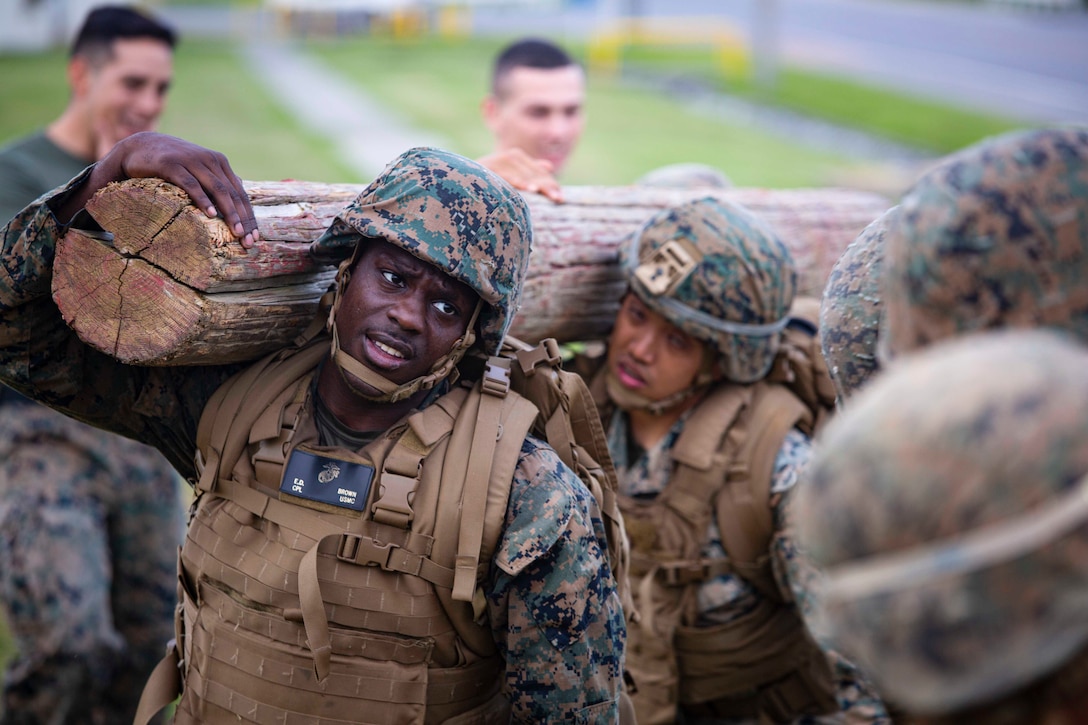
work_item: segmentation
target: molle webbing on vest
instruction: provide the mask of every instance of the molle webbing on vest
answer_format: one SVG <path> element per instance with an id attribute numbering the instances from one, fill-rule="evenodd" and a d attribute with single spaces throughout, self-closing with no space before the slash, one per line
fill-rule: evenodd
<path id="1" fill-rule="evenodd" d="M 674 640 L 680 670 L 680 689 L 679 700 L 681 704 L 708 702 L 722 698 L 743 699 L 754 694 L 753 683 L 772 683 L 782 679 L 810 654 L 807 648 L 806 633 L 802 622 L 793 612 L 764 599 L 755 609 L 737 620 L 723 625 L 691 627 L 681 626 L 677 628 Z"/>
<path id="2" fill-rule="evenodd" d="M 319 688 L 315 688 L 306 637 L 302 625 L 239 606 L 228 595 L 210 586 L 201 589 L 201 601 L 218 616 L 196 620 L 191 640 L 187 694 L 179 708 L 178 722 L 207 722 L 234 716 L 261 723 L 283 722 L 284 712 L 322 713 L 321 719 L 306 722 L 336 723 L 385 722 L 389 720 L 377 713 L 396 713 L 400 722 L 422 722 L 423 707 L 468 709 L 487 699 L 501 675 L 502 661 L 498 657 L 479 661 L 461 671 L 428 669 L 434 648 L 423 641 L 371 632 L 339 630 L 333 631 L 334 647 L 339 654 L 337 669 Z M 270 632 L 277 644 L 267 643 Z M 390 668 L 398 677 L 389 679 Z"/>
<path id="3" fill-rule="evenodd" d="M 281 354 L 267 357 L 245 369 L 218 388 L 205 407 L 198 425 L 196 463 L 198 479 L 195 484 L 198 492 L 213 490 L 217 480 L 223 476 L 221 469 L 224 462 L 233 462 L 242 456 L 247 445 L 254 441 L 252 425 L 235 425 L 246 411 L 267 411 L 275 399 L 294 395 L 294 386 L 288 390 L 282 386 L 266 384 L 269 368 L 274 368 L 278 379 L 296 381 L 315 367 L 327 353 L 327 342 L 323 337 L 309 342 L 305 348 L 291 355 Z"/>
<path id="4" fill-rule="evenodd" d="M 376 510 L 390 512 L 384 524 L 355 511 L 313 507 L 278 492 L 290 451 L 316 442 L 317 432 L 305 401 L 322 350 L 313 346 L 291 357 L 272 356 L 219 389 L 200 424 L 202 491 L 179 563 L 183 605 L 173 662 L 183 655 L 184 689 L 178 721 L 211 722 L 256 718 L 258 722 L 358 722 L 362 711 L 370 722 L 436 722 L 471 712 L 490 719 L 507 717 L 508 705 L 499 694 L 503 666 L 488 625 L 476 622 L 478 612 L 451 597 L 456 559 L 454 548 L 463 510 L 478 509 L 480 531 L 470 599 L 484 602 L 476 581 L 484 575 L 502 529 L 510 487 L 524 440 L 537 414 L 535 406 L 514 393 L 499 399 L 495 421 L 479 425 L 481 401 L 493 397 L 462 385 L 360 451 L 328 451 L 344 460 L 369 461 L 377 470 L 371 497 Z M 467 453 L 481 434 L 495 442 L 477 495 L 466 490 Z M 167 671 L 163 687 L 146 694 L 140 711 L 148 716 L 175 696 Z M 290 687 L 263 676 L 270 670 L 290 673 Z M 329 719 L 309 718 L 318 711 Z"/>

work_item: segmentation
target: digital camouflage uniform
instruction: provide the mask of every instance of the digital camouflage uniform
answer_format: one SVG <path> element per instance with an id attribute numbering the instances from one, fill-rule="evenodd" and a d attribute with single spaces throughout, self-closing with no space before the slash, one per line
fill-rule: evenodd
<path id="1" fill-rule="evenodd" d="M 708 198 L 658 213 L 646 223 L 621 252 L 621 261 L 634 292 L 646 305 L 689 334 L 707 343 L 716 356 L 711 365 L 723 378 L 708 385 L 709 378 L 698 379 L 695 386 L 703 392 L 754 383 L 768 376 L 794 295 L 795 274 L 787 248 L 760 222 L 742 208 Z M 789 507 L 794 488 L 812 453 L 809 437 L 795 428 L 788 431 L 774 460 L 769 501 L 774 527 L 769 553 L 778 588 L 804 612 L 809 604 L 808 583 L 813 575 L 793 546 Z M 672 453 L 689 420 L 704 402 L 683 413 L 666 436 L 650 450 L 630 450 L 628 404 L 621 402 L 603 407 L 610 448 L 619 478 L 621 494 L 631 500 L 652 500 L 668 490 L 677 473 Z M 732 572 L 711 577 L 697 586 L 694 627 L 712 627 L 740 620 L 766 602 L 766 595 L 749 581 Z M 836 722 L 888 722 L 883 705 L 870 684 L 861 678 L 853 665 L 828 647 L 823 652 L 831 664 L 839 712 L 822 716 L 805 715 L 794 720 L 799 723 Z M 726 558 L 720 527 L 738 524 L 711 516 L 701 552 L 704 561 Z M 742 723 L 756 720 L 738 717 L 713 717 L 682 706 L 679 718 L 688 723 Z M 666 285 L 678 241 L 693 258 L 693 265 L 679 273 Z M 645 549 L 630 518 L 627 529 L 632 538 L 632 551 L 658 558 L 661 554 Z M 616 403 L 616 384 L 608 385 L 609 397 Z M 629 647 L 629 660 L 638 655 Z"/>
<path id="2" fill-rule="evenodd" d="M 1088 527 L 1088 348 L 1052 330 L 1004 330 L 966 335 L 900 359 L 871 381 L 824 430 L 804 484 L 795 499 L 799 541 L 827 575 L 819 599 L 820 620 L 838 645 L 874 677 L 886 697 L 913 715 L 947 715 L 955 722 L 979 722 L 955 713 L 991 703 L 1061 669 L 1078 654 L 1083 669 L 1088 636 Z M 1023 711 L 999 710 L 989 722 L 1038 723 L 1047 703 L 1036 700 Z M 1083 671 L 1078 690 L 1064 694 L 1083 697 Z"/>
<path id="3" fill-rule="evenodd" d="M 845 250 L 831 270 L 821 301 L 819 327 L 821 347 L 834 385 L 839 406 L 878 370 L 877 349 L 878 334 L 882 307 L 880 299 L 880 276 L 883 270 L 884 240 L 889 221 L 898 213 L 898 207 L 892 207 L 865 228 Z"/>
<path id="4" fill-rule="evenodd" d="M 499 548 L 506 566 L 491 566 L 484 585 L 487 613 L 497 646 L 507 660 L 502 687 L 512 705 L 515 722 L 548 722 L 562 718 L 601 723 L 614 721 L 622 679 L 624 640 L 623 614 L 604 552 L 603 526 L 588 490 L 547 445 L 527 437 L 510 486 L 510 498 Z M 78 344 L 49 298 L 50 264 L 59 229 L 47 206 L 30 208 L 14 220 L 0 251 L 0 371 L 11 384 L 95 424 L 129 434 L 159 447 L 189 478 L 197 475 L 193 460 L 198 419 L 215 389 L 245 365 L 168 368 L 130 368 Z M 496 177 L 467 159 L 436 150 L 414 149 L 401 156 L 360 196 L 360 205 L 349 206 L 322 243 L 320 251 L 338 258 L 346 256 L 368 222 L 391 242 L 446 270 L 467 276 L 486 303 L 479 324 L 482 349 L 495 351 L 516 309 L 528 251 L 527 231 L 520 251 L 508 245 L 502 251 L 491 220 L 496 208 L 527 228 L 525 202 Z M 503 276 L 508 286 L 485 287 Z M 395 239 L 389 237 L 392 227 L 403 232 Z M 441 397 L 441 384 L 427 402 Z M 462 243 L 468 258 L 458 255 Z"/>
<path id="5" fill-rule="evenodd" d="M 877 346 L 886 368 L 824 432 L 796 510 L 800 541 L 819 565 L 829 568 L 821 600 L 822 620 L 834 641 L 873 675 L 889 698 L 909 712 L 967 722 L 981 716 L 964 708 L 986 708 L 999 722 L 1036 723 L 1048 704 L 1040 678 L 1060 669 L 1066 694 L 1082 692 L 1086 681 L 1083 546 L 1072 529 L 1083 528 L 1084 478 L 1088 464 L 1084 341 L 1088 340 L 1088 302 L 1084 284 L 1088 262 L 1088 132 L 1075 129 L 1047 129 L 1009 134 L 985 141 L 949 157 L 910 188 L 886 231 L 881 296 L 885 311 Z M 1045 331 L 989 329 L 1051 327 L 1081 344 Z M 1031 696 L 1019 696 L 1033 679 Z"/>
<path id="6" fill-rule="evenodd" d="M 885 321 L 880 340 L 881 352 L 895 356 L 937 340 L 974 330 L 1001 327 L 1058 327 L 1088 341 L 1088 208 L 1088 128 L 1057 128 L 1012 133 L 986 140 L 953 155 L 918 180 L 902 199 L 898 219 L 887 229 L 884 286 Z"/>
<path id="7" fill-rule="evenodd" d="M 0 604 L 19 653 L 3 677 L 4 689 L 0 722 L 122 722 L 131 720 L 142 685 L 172 634 L 177 548 L 183 537 L 184 506 L 179 499 L 180 480 L 172 468 L 154 449 L 82 424 L 0 387 L 0 563 Z M 89 164 L 58 147 L 41 132 L 8 144 L 0 153 L 0 223 L 5 222 L 25 204 L 76 176 Z"/>

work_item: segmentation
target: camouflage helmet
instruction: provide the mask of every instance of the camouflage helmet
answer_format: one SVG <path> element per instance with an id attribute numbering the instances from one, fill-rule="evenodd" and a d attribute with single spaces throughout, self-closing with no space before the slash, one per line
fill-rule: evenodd
<path id="1" fill-rule="evenodd" d="M 727 379 L 745 384 L 763 378 L 772 365 L 796 290 L 796 274 L 789 251 L 763 221 L 736 203 L 707 197 L 682 204 L 654 214 L 621 250 L 621 264 L 632 291 L 650 308 L 692 336 L 709 344 L 720 353 L 719 368 Z"/>
<path id="2" fill-rule="evenodd" d="M 890 219 L 898 213 L 898 207 L 892 207 L 865 228 L 845 250 L 832 268 L 821 299 L 819 322 L 821 348 L 834 384 L 839 405 L 880 368 L 877 359 L 877 343 L 881 311 L 879 279 L 883 266 L 885 233 Z"/>
<path id="3" fill-rule="evenodd" d="M 640 186 L 688 189 L 710 188 L 725 189 L 735 186 L 725 173 L 710 165 L 699 163 L 676 163 L 654 169 L 640 177 L 635 183 Z"/>
<path id="4" fill-rule="evenodd" d="M 1088 647 L 1088 379 L 1088 349 L 1056 331 L 1020 329 L 976 333 L 939 344 L 897 362 L 866 386 L 822 431 L 803 486 L 794 496 L 798 544 L 823 571 L 813 626 L 870 674 L 886 698 L 915 714 L 936 715 L 991 704 L 1057 672 Z"/>
<path id="5" fill-rule="evenodd" d="M 530 215 L 524 198 L 495 174 L 469 158 L 436 148 L 416 147 L 401 154 L 338 215 L 328 229 L 311 245 L 311 255 L 322 263 L 341 263 L 341 278 L 363 238 L 380 238 L 434 265 L 475 291 L 486 305 L 479 315 L 480 344 L 486 353 L 496 355 L 518 309 L 522 285 L 528 263 L 531 241 Z"/>
<path id="6" fill-rule="evenodd" d="M 888 228 L 884 290 L 886 325 L 882 331 L 882 351 L 894 355 L 967 331 L 1010 326 L 1021 327 L 1051 326 L 1069 331 L 1088 341 L 1088 198 L 1088 129 L 1061 128 L 1015 132 L 984 141 L 949 157 L 915 183 L 902 199 L 900 217 Z"/>

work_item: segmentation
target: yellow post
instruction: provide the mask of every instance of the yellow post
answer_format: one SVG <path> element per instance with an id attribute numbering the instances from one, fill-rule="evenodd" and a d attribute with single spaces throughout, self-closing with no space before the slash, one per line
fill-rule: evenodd
<path id="1" fill-rule="evenodd" d="M 591 69 L 598 74 L 613 76 L 618 72 L 620 67 L 622 45 L 622 35 L 620 31 L 613 30 L 594 33 L 587 48 L 587 58 Z"/>

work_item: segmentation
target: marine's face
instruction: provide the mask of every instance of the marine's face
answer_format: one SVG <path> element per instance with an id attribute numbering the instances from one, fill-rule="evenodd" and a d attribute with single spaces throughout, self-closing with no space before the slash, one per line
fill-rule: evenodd
<path id="1" fill-rule="evenodd" d="M 89 64 L 84 58 L 74 73 L 73 90 L 86 106 L 90 123 L 96 137 L 110 139 L 114 143 L 138 132 L 154 130 L 165 107 L 166 97 L 173 78 L 172 62 L 173 54 L 169 45 L 161 41 L 149 38 L 117 39 L 113 44 L 112 56 L 98 65 Z"/>
<path id="2" fill-rule="evenodd" d="M 403 384 L 428 373 L 436 362 L 448 353 L 464 332 L 479 298 L 471 288 L 447 275 L 438 268 L 383 240 L 368 240 L 356 263 L 342 299 L 336 322 L 341 347 L 349 354 L 396 384 Z"/>
<path id="3" fill-rule="evenodd" d="M 559 174 L 577 144 L 584 127 L 585 80 L 583 71 L 577 64 L 553 69 L 518 67 L 510 71 L 501 82 L 498 95 L 489 97 L 485 105 L 485 119 L 495 138 L 497 150 L 520 148 L 533 157 L 547 160 L 552 164 L 554 173 Z"/>
<path id="4" fill-rule="evenodd" d="M 629 390 L 653 401 L 660 401 L 691 387 L 702 367 L 706 348 L 705 343 L 691 336 L 648 307 L 634 294 L 629 292 L 623 299 L 609 342 L 607 364 L 619 383 Z"/>

